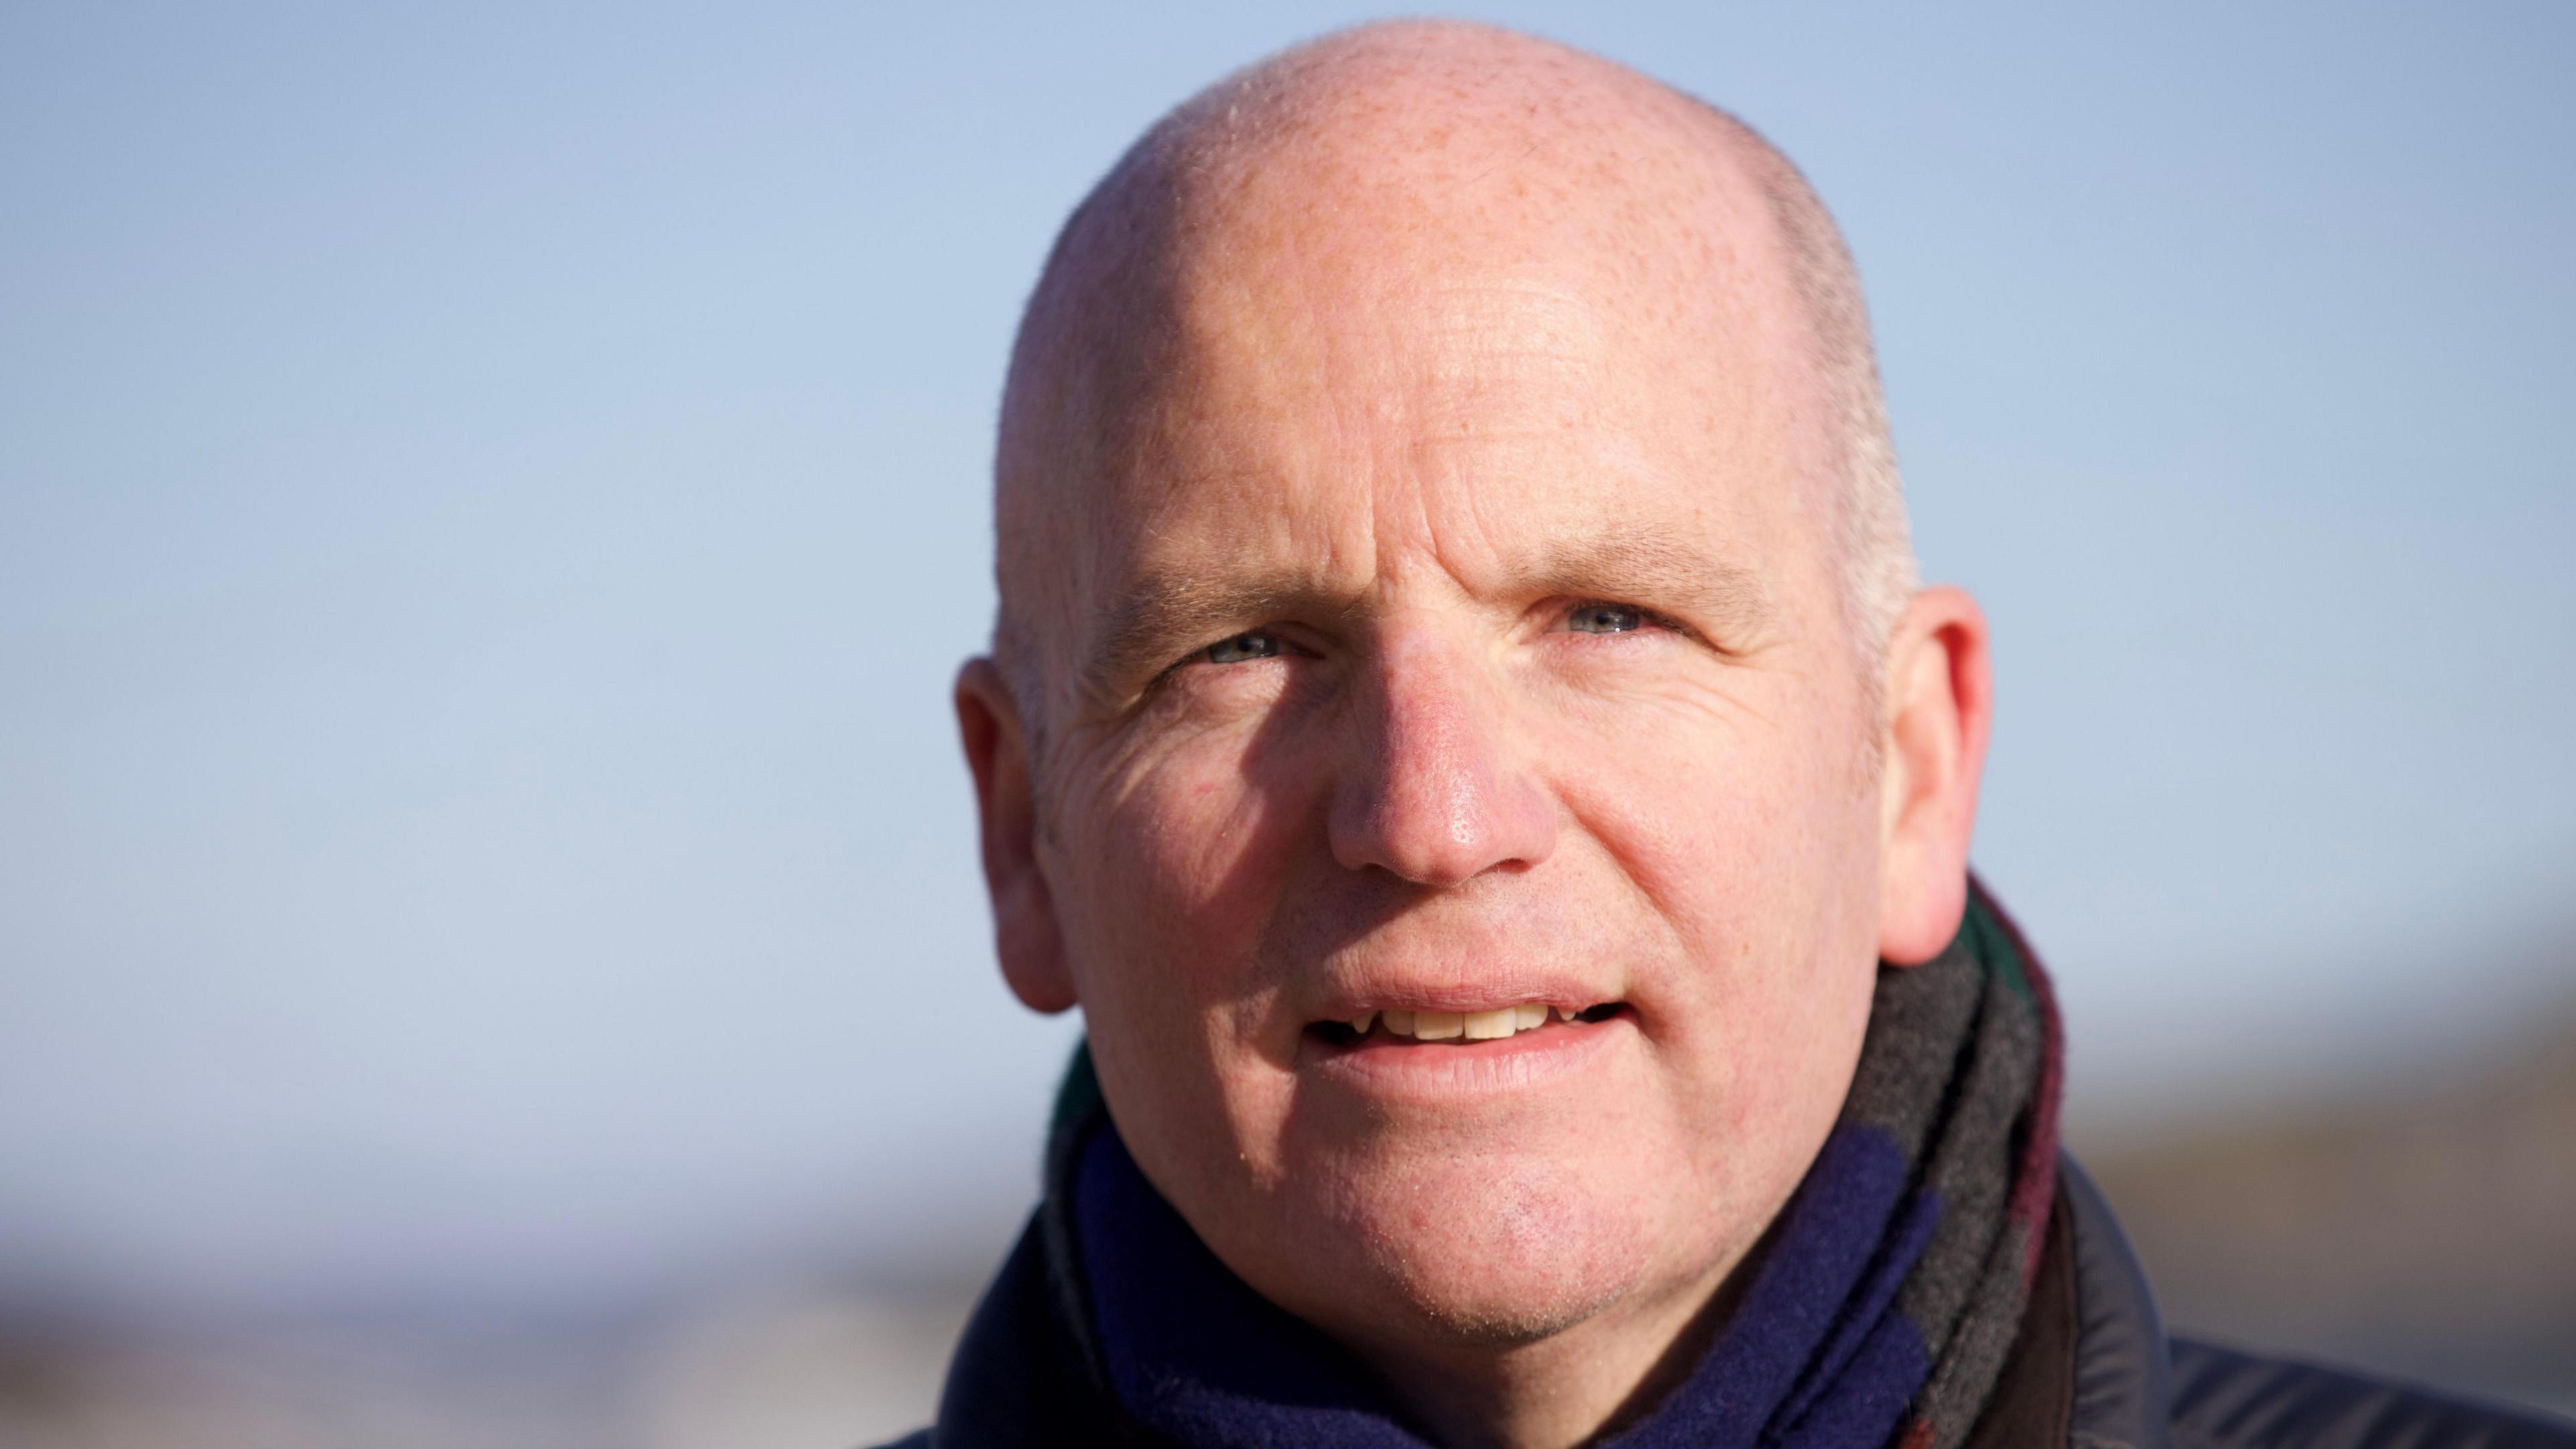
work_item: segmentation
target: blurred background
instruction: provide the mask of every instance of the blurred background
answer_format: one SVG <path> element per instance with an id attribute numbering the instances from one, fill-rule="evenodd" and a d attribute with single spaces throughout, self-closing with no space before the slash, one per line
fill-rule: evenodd
<path id="1" fill-rule="evenodd" d="M 1341 6 L 158 6 L 16 2 L 0 14 L 0 1433 L 8 1446 L 850 1446 L 920 1421 L 965 1308 L 1032 1199 L 1045 1100 L 1079 1023 L 1026 1016 L 995 976 L 945 689 L 989 622 L 989 429 L 1014 314 L 1065 211 L 1145 123 L 1221 71 L 1369 11 Z M 2576 508 L 2566 436 L 2576 381 L 2576 11 L 2563 6 L 2169 5 L 2123 19 L 2031 6 L 1473 5 L 1470 10 L 1621 58 L 1739 111 L 1804 164 L 1847 228 L 1869 286 L 1927 571 L 1978 590 L 1996 625 L 2002 702 L 1977 859 L 2054 968 L 2071 1026 L 2071 1136 L 2121 1206 L 2179 1324 L 2576 1412 Z"/>

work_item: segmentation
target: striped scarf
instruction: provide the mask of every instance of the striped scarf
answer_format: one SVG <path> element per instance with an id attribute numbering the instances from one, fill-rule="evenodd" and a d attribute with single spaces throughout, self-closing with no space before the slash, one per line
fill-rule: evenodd
<path id="1" fill-rule="evenodd" d="M 2061 1038 L 2046 979 L 2002 912 L 1974 883 L 1960 934 L 1937 959 L 1912 969 L 1881 968 L 1859 1065 L 1842 1116 L 1788 1205 L 1739 1305 L 1692 1374 L 1645 1418 L 1608 1441 L 1619 1449 L 1868 1449 L 1957 1449 L 1997 1383 L 2025 1309 L 2054 1195 Z M 1059 1106 L 1057 1147 L 1073 1209 L 1077 1295 L 1089 1303 L 1090 1359 L 1130 1420 L 1163 1440 L 1200 1449 L 1296 1444 L 1338 1449 L 1424 1449 L 1385 1394 L 1349 1356 L 1233 1279 L 1141 1176 L 1102 1111 L 1086 1057 L 1078 1057 Z"/>

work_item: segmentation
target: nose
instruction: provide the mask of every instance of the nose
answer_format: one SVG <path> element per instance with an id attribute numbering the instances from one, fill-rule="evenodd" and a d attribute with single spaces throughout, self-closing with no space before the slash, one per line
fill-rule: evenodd
<path id="1" fill-rule="evenodd" d="M 1378 661 L 1330 803 L 1329 831 L 1334 858 L 1347 869 L 1379 868 L 1411 882 L 1444 889 L 1492 870 L 1537 865 L 1553 851 L 1557 814 L 1545 792 L 1510 754 L 1501 684 L 1479 673 L 1474 660 L 1443 652 L 1436 645 L 1410 643 L 1386 651 Z"/>

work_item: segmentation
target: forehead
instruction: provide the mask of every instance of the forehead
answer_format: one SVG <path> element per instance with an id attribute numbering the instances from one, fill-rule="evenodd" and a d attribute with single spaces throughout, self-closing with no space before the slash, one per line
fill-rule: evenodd
<path id="1" fill-rule="evenodd" d="M 1318 573 L 1368 572 L 1388 551 L 1425 550 L 1466 571 L 1581 541 L 1607 524 L 1664 529 L 1675 541 L 1771 548 L 1805 506 L 1796 484 L 1808 461 L 1802 333 L 1758 196 L 1717 192 L 1688 207 L 1613 192 L 1601 197 L 1518 195 L 1435 209 L 1408 200 L 1320 215 L 1311 207 L 1250 208 L 1220 243 L 1193 248 L 1171 278 L 1158 366 L 1136 400 L 1132 446 L 1099 476 L 1088 541 L 1097 599 L 1140 572 L 1305 559 Z"/>

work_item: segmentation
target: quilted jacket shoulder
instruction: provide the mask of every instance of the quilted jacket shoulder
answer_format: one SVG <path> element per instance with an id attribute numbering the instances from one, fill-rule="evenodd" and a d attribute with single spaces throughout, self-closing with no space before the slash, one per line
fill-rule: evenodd
<path id="1" fill-rule="evenodd" d="M 2475 1404 L 2318 1365 L 2261 1356 L 2205 1342 L 2177 1339 L 2171 1344 L 2173 1449 L 2234 1449 L 2238 1446 L 2286 1449 L 2561 1449 L 2576 1444 L 2576 1429 L 2491 1405 Z"/>
<path id="2" fill-rule="evenodd" d="M 2262 1356 L 2187 1338 L 2166 1339 L 2140 1267 L 2107 1203 L 2071 1159 L 2061 1159 L 2061 1196 L 2070 1210 L 2080 1319 L 2074 1369 L 2076 1406 L 2070 1438 L 2073 1449 L 2482 1449 L 2576 1449 L 2576 1426 L 2295 1360 Z"/>

